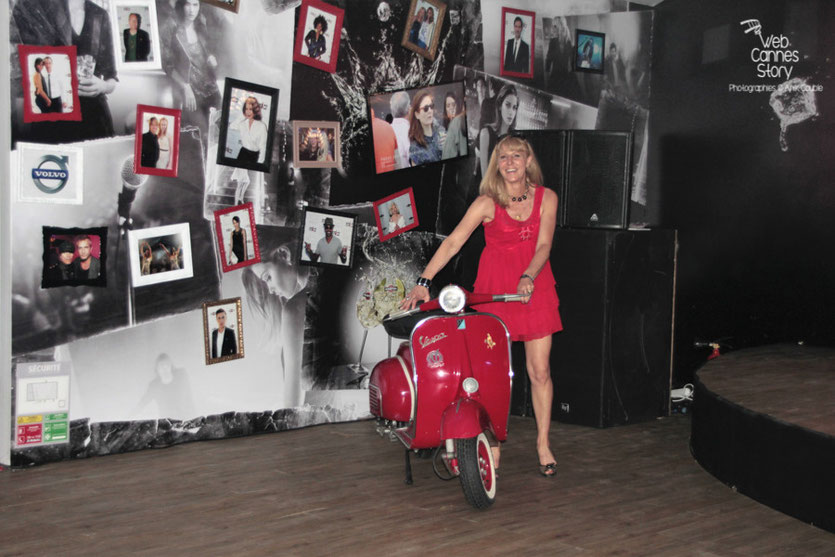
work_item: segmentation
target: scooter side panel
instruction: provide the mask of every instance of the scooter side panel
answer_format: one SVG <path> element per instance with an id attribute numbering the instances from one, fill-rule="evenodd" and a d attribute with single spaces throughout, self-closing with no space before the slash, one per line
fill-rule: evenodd
<path id="1" fill-rule="evenodd" d="M 479 382 L 479 390 L 470 397 L 479 401 L 488 414 L 497 440 L 502 441 L 506 439 L 512 387 L 512 375 L 509 334 L 502 321 L 492 314 L 482 313 L 468 315 L 466 325 L 469 333 L 462 338 L 466 342 L 472 375 Z"/>
<path id="2" fill-rule="evenodd" d="M 411 381 L 409 365 L 399 355 L 379 362 L 373 369 L 369 381 L 369 404 L 372 415 L 394 421 L 407 422 L 413 417 L 415 397 Z"/>

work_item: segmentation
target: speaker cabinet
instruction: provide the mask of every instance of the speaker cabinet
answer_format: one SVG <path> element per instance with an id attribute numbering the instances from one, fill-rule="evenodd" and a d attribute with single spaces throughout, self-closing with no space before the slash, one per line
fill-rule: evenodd
<path id="1" fill-rule="evenodd" d="M 567 423 L 597 427 L 605 427 L 649 420 L 669 413 L 669 398 L 676 242 L 676 232 L 669 230 L 595 230 L 557 229 L 550 259 L 558 284 L 563 331 L 554 335 L 550 361 L 554 392 L 552 419 Z M 512 355 L 515 373 L 511 412 L 516 415 L 533 416 L 522 343 L 514 343 Z"/>
<path id="2" fill-rule="evenodd" d="M 617 231 L 591 230 L 560 230 L 555 237 L 551 256 L 561 302 L 560 310 L 565 330 L 555 336 L 551 356 L 551 371 L 555 390 L 553 418 L 568 423 L 604 427 L 653 419 L 669 413 L 669 393 L 671 374 L 671 352 L 676 242 L 676 232 L 669 230 L 639 230 Z"/>
<path id="3" fill-rule="evenodd" d="M 628 206 L 630 191 L 632 141 L 630 132 L 598 131 L 574 131 L 568 135 L 564 194 L 561 198 L 561 214 L 558 222 L 565 227 L 622 229 L 628 227 Z"/>

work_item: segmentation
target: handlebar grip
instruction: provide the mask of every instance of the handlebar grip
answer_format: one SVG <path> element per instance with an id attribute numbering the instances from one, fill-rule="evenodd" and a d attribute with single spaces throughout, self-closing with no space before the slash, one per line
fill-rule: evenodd
<path id="1" fill-rule="evenodd" d="M 530 296 L 522 294 L 516 293 L 511 294 L 501 294 L 493 296 L 493 301 L 498 302 L 511 302 L 522 301 Z"/>
<path id="2" fill-rule="evenodd" d="M 412 315 L 413 315 L 421 311 L 420 306 L 419 306 L 409 310 L 399 310 L 389 314 L 383 320 L 393 320 L 398 319 Z"/>

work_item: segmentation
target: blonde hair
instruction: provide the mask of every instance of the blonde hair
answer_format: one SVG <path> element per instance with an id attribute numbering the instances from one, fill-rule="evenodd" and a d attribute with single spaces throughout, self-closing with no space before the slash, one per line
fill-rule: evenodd
<path id="1" fill-rule="evenodd" d="M 166 117 L 163 117 L 159 119 L 159 136 L 167 136 L 168 126 L 168 121 Z M 164 122 L 166 123 L 164 130 L 162 124 Z"/>
<path id="2" fill-rule="evenodd" d="M 396 211 L 399 215 L 400 213 L 399 208 L 396 203 L 397 202 L 392 202 L 389 206 L 389 215 L 392 216 L 394 211 Z"/>
<path id="3" fill-rule="evenodd" d="M 522 138 L 508 135 L 499 141 L 492 152 L 486 172 L 480 184 L 479 191 L 480 195 L 486 195 L 491 198 L 502 207 L 508 207 L 510 200 L 510 196 L 507 192 L 498 167 L 498 159 L 500 151 L 522 152 L 526 158 L 530 155 L 530 160 L 526 167 L 526 182 L 542 186 L 543 178 L 541 169 L 534 152 L 529 142 Z"/>

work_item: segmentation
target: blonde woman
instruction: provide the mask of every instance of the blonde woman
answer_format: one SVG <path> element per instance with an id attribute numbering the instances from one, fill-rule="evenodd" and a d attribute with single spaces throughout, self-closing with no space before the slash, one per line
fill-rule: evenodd
<path id="1" fill-rule="evenodd" d="M 553 191 L 542 186 L 542 173 L 529 142 L 509 135 L 497 143 L 480 186 L 480 195 L 472 204 L 459 224 L 441 244 L 401 307 L 412 309 L 418 302 L 429 300 L 429 288 L 432 279 L 458 252 L 479 225 L 484 227 L 486 245 L 480 258 L 474 291 L 496 294 L 514 292 L 528 296 L 523 304 L 495 303 L 479 305 L 479 310 L 495 314 L 502 319 L 514 341 L 524 341 L 528 374 L 531 380 L 533 404 L 537 428 L 537 450 L 540 474 L 552 478 L 556 473 L 556 461 L 550 449 L 549 433 L 553 386 L 550 373 L 551 334 L 563 329 L 558 309 L 559 303 L 549 259 L 556 222 L 557 196 Z M 493 448 L 495 468 L 498 468 L 499 450 L 499 446 Z"/>
<path id="2" fill-rule="evenodd" d="M 396 202 L 392 202 L 389 206 L 389 213 L 390 217 L 388 225 L 388 233 L 392 233 L 406 226 L 405 219 L 401 214 L 397 205 Z"/>
<path id="3" fill-rule="evenodd" d="M 166 117 L 161 117 L 159 121 L 159 129 L 157 137 L 159 148 L 159 158 L 157 162 L 156 168 L 163 169 L 170 169 L 171 159 L 171 146 L 169 136 L 167 135 L 168 127 L 168 121 Z"/>

